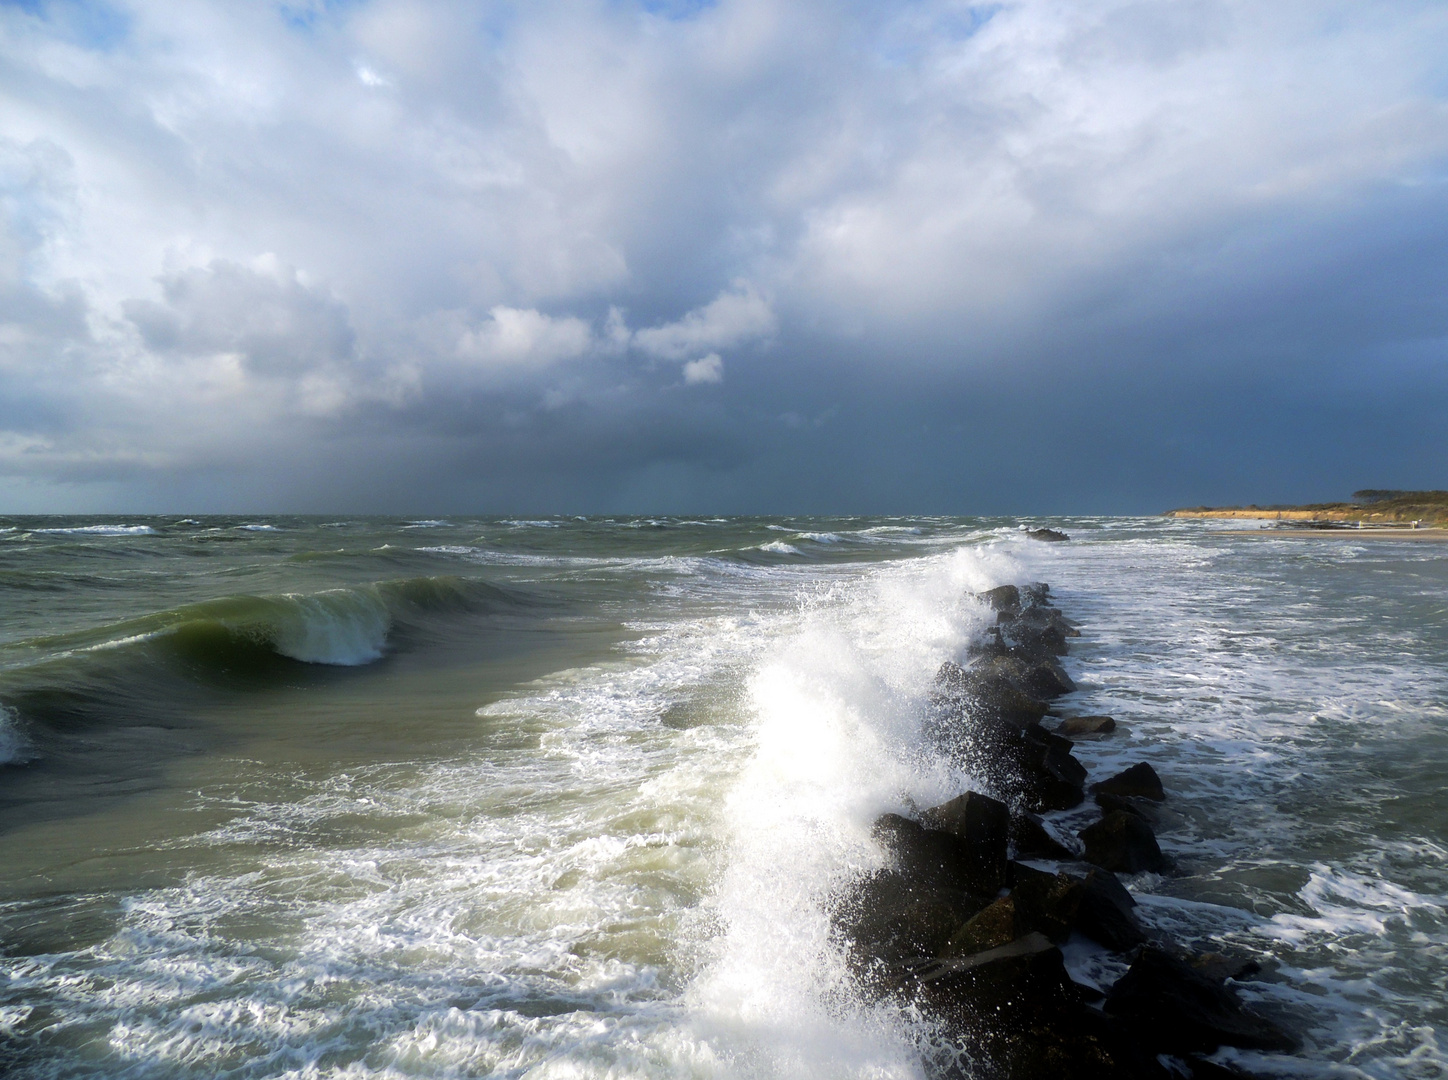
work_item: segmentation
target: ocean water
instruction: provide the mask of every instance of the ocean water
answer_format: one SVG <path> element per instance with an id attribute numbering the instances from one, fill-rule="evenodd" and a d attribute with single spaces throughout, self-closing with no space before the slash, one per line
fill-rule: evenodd
<path id="1" fill-rule="evenodd" d="M 1308 541 L 1234 536 L 1208 524 L 1148 519 L 1040 519 L 1073 535 L 1069 545 L 1030 542 L 1006 519 L 129 519 L 0 519 L 0 1074 L 24 1078 L 363 1077 L 916 1077 L 937 1033 L 908 1014 L 855 1001 L 824 909 L 833 892 L 883 859 L 868 833 L 878 813 L 940 802 L 976 783 L 934 757 L 920 731 L 931 679 L 942 660 L 959 658 L 988 620 L 967 590 L 1042 579 L 1083 631 L 1065 664 L 1081 686 L 1062 707 L 1117 717 L 1118 733 L 1077 746 L 1095 776 L 1143 759 L 1159 770 L 1170 796 L 1159 834 L 1178 871 L 1130 879 L 1144 922 L 1183 941 L 1255 956 L 1267 970 L 1243 995 L 1305 1036 L 1297 1056 L 1222 1053 L 1262 1075 L 1443 1078 L 1448 1064 L 1448 545 L 1336 537 Z M 1067 956 L 1079 979 L 1110 979 L 1120 962 L 1077 942 Z M 1068 832 L 1092 819 L 1085 806 L 1051 818 Z"/>

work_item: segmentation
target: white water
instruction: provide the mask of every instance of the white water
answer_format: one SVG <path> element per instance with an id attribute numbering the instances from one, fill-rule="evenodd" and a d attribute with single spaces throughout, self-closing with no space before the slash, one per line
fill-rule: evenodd
<path id="1" fill-rule="evenodd" d="M 1182 877 L 1137 879 L 1144 921 L 1188 940 L 1225 942 L 1280 964 L 1277 976 L 1245 988 L 1264 1008 L 1306 1019 L 1310 1051 L 1299 1061 L 1238 1055 L 1255 1070 L 1415 1079 L 1446 1075 L 1429 996 L 1448 949 L 1443 890 L 1403 874 L 1407 853 L 1372 870 L 1350 846 L 1331 851 L 1308 835 L 1300 788 L 1329 783 L 1331 765 L 1314 762 L 1351 723 L 1431 725 L 1444 674 L 1412 653 L 1353 653 L 1352 604 L 1296 595 L 1261 562 L 1175 540 L 1041 546 L 1009 537 L 995 544 L 877 565 L 758 567 L 704 557 L 634 560 L 656 595 L 632 614 L 640 639 L 608 661 L 556 672 L 478 711 L 477 750 L 439 760 L 398 761 L 332 775 L 273 775 L 246 763 L 203 786 L 198 810 L 226 813 L 226 824 L 170 840 L 195 868 L 180 885 L 125 896 L 116 931 L 81 950 L 0 961 L 21 999 L 48 997 L 68 1014 L 52 1038 L 72 1037 L 100 1062 L 90 1073 L 37 1063 L 26 1076 L 553 1077 L 917 1078 L 926 1031 L 892 1010 L 852 1002 L 823 905 L 832 888 L 880 859 L 867 830 L 879 812 L 944 801 L 971 782 L 926 753 L 918 735 L 923 699 L 939 662 L 958 656 L 985 616 L 963 593 L 1007 581 L 1048 580 L 1085 635 L 1066 663 L 1084 688 L 1069 704 L 1118 716 L 1120 735 L 1080 746 L 1094 773 L 1150 759 L 1172 792 L 1161 842 L 1183 862 Z M 334 599 L 300 619 L 290 655 L 326 664 L 382 653 L 388 625 L 371 607 Z M 601 573 L 619 559 L 578 560 L 578 574 Z M 1068 830 L 1089 821 L 1091 808 L 1059 817 Z M 1427 847 L 1412 857 L 1442 867 L 1446 853 Z M 0 1034 L 26 1017 L 0 1011 Z M 1341 613 L 1346 637 L 1325 641 Z"/>
<path id="2" fill-rule="evenodd" d="M 317 594 L 288 596 L 278 606 L 270 632 L 272 647 L 280 654 L 303 662 L 343 666 L 361 666 L 379 659 L 384 653 L 392 617 L 384 601 L 370 592 L 334 590 Z"/>

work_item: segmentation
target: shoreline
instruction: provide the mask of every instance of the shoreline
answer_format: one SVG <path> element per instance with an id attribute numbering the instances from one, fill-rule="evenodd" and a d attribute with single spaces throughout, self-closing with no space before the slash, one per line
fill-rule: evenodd
<path id="1" fill-rule="evenodd" d="M 1306 538 L 1363 540 L 1367 539 L 1448 542 L 1448 528 L 1339 528 L 1319 529 L 1263 527 L 1264 528 L 1212 530 L 1212 535 L 1238 536 L 1244 537 L 1301 539 Z"/>

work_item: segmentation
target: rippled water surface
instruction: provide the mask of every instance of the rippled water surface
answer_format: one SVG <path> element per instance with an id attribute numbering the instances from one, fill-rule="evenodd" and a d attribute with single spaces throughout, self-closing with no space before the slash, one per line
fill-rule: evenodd
<path id="1" fill-rule="evenodd" d="M 1204 947 L 1226 945 L 1264 961 L 1266 975 L 1243 989 L 1255 1005 L 1306 1034 L 1300 1056 L 1235 1055 L 1264 1075 L 1448 1077 L 1448 793 L 1448 546 L 1367 538 L 1239 536 L 1196 523 L 1116 519 L 1039 519 L 1073 535 L 1062 545 L 1026 541 L 1014 519 L 556 519 L 544 520 L 0 519 L 0 1072 L 21 1077 L 916 1077 L 929 1032 L 889 1009 L 853 1002 L 822 904 L 841 883 L 880 861 L 868 827 L 878 813 L 941 801 L 973 783 L 932 756 L 919 732 L 930 681 L 987 623 L 966 592 L 1010 581 L 1049 580 L 1058 604 L 1083 627 L 1067 665 L 1082 687 L 1062 707 L 1117 717 L 1118 733 L 1077 747 L 1093 774 L 1148 759 L 1171 793 L 1160 835 L 1178 870 L 1131 881 L 1151 926 Z M 1082 978 L 1111 976 L 1115 961 L 1072 945 L 1069 958 Z M 1084 827 L 1094 810 L 1055 815 L 1063 829 Z"/>

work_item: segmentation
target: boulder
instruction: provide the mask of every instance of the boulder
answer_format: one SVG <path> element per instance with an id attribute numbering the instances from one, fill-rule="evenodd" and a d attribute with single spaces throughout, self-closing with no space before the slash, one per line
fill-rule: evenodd
<path id="1" fill-rule="evenodd" d="M 1148 763 L 1140 762 L 1117 774 L 1092 786 L 1092 792 L 1123 797 L 1136 797 L 1150 799 L 1154 801 L 1164 801 L 1166 796 L 1158 774 Z"/>
<path id="2" fill-rule="evenodd" d="M 943 958 L 972 955 L 1008 944 L 1017 938 L 1014 899 L 1008 896 L 998 899 L 968 920 L 955 931 L 939 954 Z"/>
<path id="3" fill-rule="evenodd" d="M 1106 870 L 1128 873 L 1137 873 L 1145 871 L 1162 872 L 1170 866 L 1159 847 L 1150 825 L 1140 817 L 1120 810 L 1114 810 L 1078 834 L 1084 843 L 1086 860 Z"/>
<path id="4" fill-rule="evenodd" d="M 1012 1016 L 1050 1017 L 1082 1002 L 1079 989 L 1068 977 L 1060 950 L 1041 934 L 1031 933 L 1000 947 L 967 956 L 943 958 L 915 967 L 909 977 L 920 998 L 934 1010 L 969 1020 L 982 1013 Z"/>
<path id="5" fill-rule="evenodd" d="M 1110 733 L 1116 729 L 1116 723 L 1110 715 L 1065 717 L 1055 729 L 1056 733 L 1065 736 L 1078 736 Z"/>
<path id="6" fill-rule="evenodd" d="M 960 891 L 980 899 L 977 909 L 994 898 L 1004 877 L 1004 863 L 997 865 L 994 858 L 994 841 L 989 841 L 980 849 L 951 832 L 929 827 L 897 814 L 885 814 L 876 821 L 872 835 L 893 854 L 894 869 L 921 886 Z M 1004 851 L 1003 838 L 999 846 Z"/>
<path id="7" fill-rule="evenodd" d="M 1018 725 L 1036 723 L 1047 713 L 1048 703 L 1025 692 L 1009 679 L 991 671 L 967 670 L 947 660 L 937 672 L 935 682 L 941 698 L 946 702 L 960 708 L 967 717 L 984 721 L 997 720 Z"/>
<path id="8" fill-rule="evenodd" d="M 1030 659 L 1008 652 L 1007 653 L 980 657 L 968 671 L 988 678 L 1003 678 L 1033 697 L 1049 700 L 1075 690 L 1076 686 L 1059 662 L 1052 655 Z"/>
<path id="9" fill-rule="evenodd" d="M 1218 953 L 1204 953 L 1189 958 L 1188 963 L 1195 970 L 1209 978 L 1219 981 L 1246 979 L 1261 972 L 1261 966 L 1257 961 Z"/>
<path id="10" fill-rule="evenodd" d="M 1223 1045 L 1263 1051 L 1290 1051 L 1298 1046 L 1297 1040 L 1270 1021 L 1247 1010 L 1233 990 L 1159 949 L 1147 947 L 1109 992 L 1104 1011 L 1125 1021 L 1143 1043 L 1165 1054 L 1210 1053 Z"/>
<path id="11" fill-rule="evenodd" d="M 1076 858 L 1076 853 L 1069 849 L 1049 831 L 1039 817 L 1027 811 L 1012 816 L 1010 835 L 1016 858 L 1037 858 L 1059 860 L 1069 860 Z"/>
<path id="12" fill-rule="evenodd" d="M 1075 926 L 1079 932 L 1112 950 L 1122 952 L 1132 949 L 1146 940 L 1146 935 L 1132 910 L 1136 905 L 1130 894 L 1110 872 L 1093 868 L 1082 881 Z"/>
<path id="13" fill-rule="evenodd" d="M 1067 874 L 1043 871 L 1014 862 L 1012 893 L 1017 934 L 1039 933 L 1057 944 L 1066 941 L 1075 925 L 1081 896 L 1079 880 Z"/>
<path id="14" fill-rule="evenodd" d="M 1008 614 L 1013 616 L 1019 613 L 1021 609 L 1021 596 L 1018 586 L 1007 584 L 978 593 L 970 594 L 977 600 L 985 604 L 996 612 Z"/>
<path id="15" fill-rule="evenodd" d="M 874 873 L 858 881 L 838 900 L 833 913 L 835 926 L 848 942 L 851 963 L 868 988 L 879 991 L 911 965 L 940 954 L 955 932 L 979 909 L 980 903 L 962 892 L 921 883 L 893 869 Z"/>
<path id="16" fill-rule="evenodd" d="M 1034 540 L 1050 542 L 1063 542 L 1070 539 L 1068 535 L 1063 532 L 1047 528 L 1032 529 L 1026 532 L 1027 537 Z"/>
<path id="17" fill-rule="evenodd" d="M 952 835 L 966 844 L 965 856 L 969 863 L 969 877 L 974 888 L 983 893 L 997 891 L 1005 883 L 1010 827 L 1010 813 L 1005 804 L 977 792 L 967 793 L 922 813 L 922 821 L 926 826 Z"/>
<path id="18" fill-rule="evenodd" d="M 1117 811 L 1125 812 L 1141 818 L 1154 827 L 1159 820 L 1158 804 L 1141 798 L 1118 796 L 1097 791 L 1094 795 L 1094 801 L 1106 813 Z"/>
<path id="19" fill-rule="evenodd" d="M 1050 590 L 1050 584 L 1043 582 L 1034 582 L 1022 587 L 1020 591 L 1022 598 L 1027 606 L 1035 607 L 1049 604 Z"/>
<path id="20" fill-rule="evenodd" d="M 1084 787 L 1087 776 L 1086 768 L 1073 756 L 1070 741 L 1054 734 L 1037 724 L 1022 730 L 1022 748 L 1017 760 L 1021 799 L 1029 809 L 1036 811 L 1070 809 L 1084 801 Z"/>

